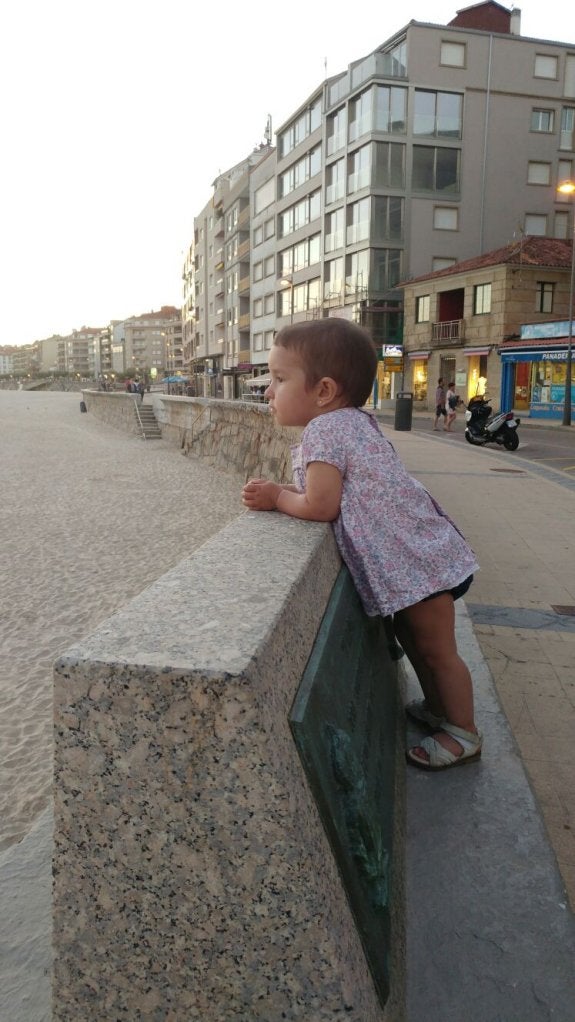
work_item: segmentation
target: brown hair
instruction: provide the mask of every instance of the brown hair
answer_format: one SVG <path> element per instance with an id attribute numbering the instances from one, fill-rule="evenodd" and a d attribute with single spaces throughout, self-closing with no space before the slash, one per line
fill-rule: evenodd
<path id="1" fill-rule="evenodd" d="M 377 367 L 377 351 L 369 333 L 354 323 L 342 318 L 329 317 L 318 320 L 312 320 L 283 327 L 275 337 L 274 344 L 296 352 L 302 361 L 306 379 L 306 387 L 311 388 L 325 376 L 332 378 L 340 387 L 343 395 L 353 407 L 361 407 L 370 396 Z"/>

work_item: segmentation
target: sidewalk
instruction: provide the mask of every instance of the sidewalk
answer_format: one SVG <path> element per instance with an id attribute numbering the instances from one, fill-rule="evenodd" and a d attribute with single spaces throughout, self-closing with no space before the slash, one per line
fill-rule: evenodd
<path id="1" fill-rule="evenodd" d="M 408 770 L 408 986 L 409 1022 L 466 1018 L 466 1022 L 508 1022 L 550 1019 L 571 1022 L 575 1017 L 575 790 L 571 750 L 575 721 L 575 617 L 555 612 L 554 607 L 575 608 L 575 549 L 573 480 L 523 460 L 510 464 L 508 455 L 458 444 L 420 432 L 396 432 L 385 423 L 383 427 L 410 471 L 432 492 L 458 524 L 475 550 L 481 569 L 465 600 L 457 604 L 457 641 L 475 679 L 477 722 L 486 735 L 482 763 L 436 776 Z"/>

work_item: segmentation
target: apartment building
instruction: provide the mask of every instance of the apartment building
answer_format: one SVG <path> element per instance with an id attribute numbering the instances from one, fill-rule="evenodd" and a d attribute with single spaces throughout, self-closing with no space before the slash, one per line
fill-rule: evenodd
<path id="1" fill-rule="evenodd" d="M 0 376 L 8 376 L 13 374 L 14 360 L 13 353 L 11 348 L 0 348 Z"/>
<path id="2" fill-rule="evenodd" d="M 174 306 L 162 306 L 160 310 L 147 313 L 124 320 L 113 341 L 112 347 L 123 347 L 124 371 L 142 379 L 155 378 L 167 369 L 167 337 L 178 338 L 181 348 L 182 324 L 182 310 Z"/>
<path id="3" fill-rule="evenodd" d="M 370 53 L 320 85 L 277 131 L 277 149 L 257 172 L 271 182 L 271 165 L 275 161 L 275 199 L 265 207 L 270 243 L 260 259 L 255 240 L 263 244 L 261 214 L 255 210 L 255 187 L 250 193 L 251 254 L 250 267 L 250 358 L 245 364 L 261 366 L 272 329 L 315 315 L 344 315 L 366 325 L 383 352 L 396 351 L 402 340 L 403 300 L 400 282 L 449 267 L 512 242 L 523 235 L 563 239 L 570 236 L 573 208 L 555 191 L 559 182 L 575 174 L 575 45 L 520 36 L 520 12 L 490 1 L 461 10 L 447 26 L 412 21 Z M 234 359 L 247 356 L 247 337 L 239 332 L 240 309 L 231 291 L 218 306 L 235 347 L 225 354 Z M 275 324 L 260 313 L 267 292 L 263 259 L 270 265 L 275 256 L 276 292 Z M 393 353 L 382 378 L 384 397 L 393 397 L 402 362 Z M 217 181 L 211 208 L 224 212 L 221 179 Z M 246 296 L 246 261 L 237 270 L 244 285 L 240 299 Z M 245 191 L 237 199 L 245 216 Z"/>
<path id="4" fill-rule="evenodd" d="M 96 379 L 100 374 L 100 338 L 102 327 L 85 327 L 75 330 L 69 335 L 58 339 L 57 370 L 61 372 L 77 375 L 83 378 L 91 378 Z"/>

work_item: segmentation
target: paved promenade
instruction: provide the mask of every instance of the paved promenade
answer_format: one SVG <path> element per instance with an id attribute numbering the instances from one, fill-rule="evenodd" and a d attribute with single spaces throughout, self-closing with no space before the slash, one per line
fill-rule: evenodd
<path id="1" fill-rule="evenodd" d="M 419 953 L 428 970 L 410 977 L 413 1010 L 408 1022 L 443 1022 L 463 1018 L 468 1022 L 574 1021 L 575 975 L 566 975 L 574 944 L 569 943 L 569 907 L 554 864 L 555 854 L 571 904 L 575 907 L 575 790 L 571 752 L 575 715 L 575 618 L 552 609 L 575 606 L 574 547 L 575 480 L 556 471 L 513 459 L 513 454 L 476 449 L 417 432 L 417 419 L 410 434 L 384 427 L 409 469 L 446 507 L 475 549 L 482 569 L 458 613 L 458 634 L 478 684 L 478 722 L 486 734 L 483 763 L 435 776 L 409 770 L 411 867 L 422 881 L 409 926 L 427 941 Z M 59 497 L 58 512 L 67 544 L 81 510 L 77 501 L 85 500 L 86 520 L 93 522 L 86 578 L 100 590 L 91 608 L 82 575 L 75 580 L 84 600 L 81 635 L 133 594 L 118 590 L 108 608 L 110 573 L 99 579 L 88 571 L 101 554 L 106 557 L 112 523 L 120 527 L 124 505 L 147 521 L 136 499 L 152 486 L 158 519 L 170 524 L 170 489 L 153 483 L 155 475 L 194 499 L 178 506 L 178 527 L 165 563 L 162 558 L 142 572 L 140 588 L 176 562 L 181 529 L 206 520 L 199 510 L 213 502 L 221 504 L 221 523 L 209 522 L 214 529 L 236 513 L 235 482 L 220 475 L 216 481 L 165 443 L 145 444 L 78 414 L 76 396 L 63 396 L 64 417 L 53 424 L 66 457 L 49 452 L 46 428 L 40 455 L 52 457 L 55 494 L 65 488 L 66 498 Z M 0 853 L 0 1022 L 50 1022 L 50 809 L 30 820 L 25 838 Z M 450 909 L 449 879 L 464 860 L 477 868 L 476 884 L 496 873 L 510 900 L 498 906 L 505 939 L 495 938 L 491 891 L 472 890 L 475 934 L 470 938 Z M 524 1007 L 518 1015 L 500 1010 L 515 986 L 524 986 Z M 104 478 L 115 500 L 111 519 L 108 499 L 99 511 L 92 503 Z M 88 455 L 90 468 L 82 477 L 81 496 L 72 498 L 83 458 Z M 137 583 L 137 550 L 130 547 L 130 588 Z M 525 945 L 525 930 L 532 945 L 523 957 L 514 954 L 516 942 Z M 482 975 L 481 1001 L 471 1003 L 475 984 Z M 52 402 L 38 400 L 44 425 Z M 522 762 L 528 773 L 537 802 L 524 783 Z M 453 811 L 454 805 L 469 806 L 468 820 Z M 538 962 L 534 974 L 521 972 L 520 964 Z M 540 822 L 537 804 L 543 814 L 553 853 Z M 60 628 L 54 658 L 65 646 Z M 80 532 L 73 552 L 84 557 Z M 538 889 L 522 883 L 527 872 Z M 497 699 L 505 711 L 512 733 L 511 737 Z M 121 567 L 121 543 L 114 563 Z M 97 525 L 106 513 L 106 529 Z M 497 832 L 508 827 L 505 839 Z M 442 870 L 443 885 L 435 881 Z"/>

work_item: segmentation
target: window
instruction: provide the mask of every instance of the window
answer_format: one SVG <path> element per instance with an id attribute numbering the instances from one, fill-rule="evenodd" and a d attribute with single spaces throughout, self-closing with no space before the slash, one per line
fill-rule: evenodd
<path id="1" fill-rule="evenodd" d="M 366 145 L 356 151 L 348 157 L 348 192 L 352 193 L 370 185 L 371 165 L 371 145 Z"/>
<path id="2" fill-rule="evenodd" d="M 569 214 L 566 212 L 555 212 L 555 224 L 554 237 L 564 239 L 568 238 L 569 224 Z"/>
<path id="3" fill-rule="evenodd" d="M 441 270 L 446 269 L 454 265 L 458 260 L 454 257 L 433 257 L 432 262 L 432 268 L 433 272 Z"/>
<path id="4" fill-rule="evenodd" d="M 253 242 L 254 248 L 263 242 L 263 226 L 259 226 L 254 229 L 253 234 Z"/>
<path id="5" fill-rule="evenodd" d="M 375 244 L 388 241 L 401 241 L 403 237 L 403 220 L 404 202 L 403 198 L 391 196 L 373 196 L 372 201 L 372 237 Z"/>
<path id="6" fill-rule="evenodd" d="M 464 68 L 466 64 L 466 43 L 444 41 L 441 43 L 440 56 L 440 65 L 460 68 Z"/>
<path id="7" fill-rule="evenodd" d="M 327 155 L 330 155 L 345 146 L 345 130 L 346 124 L 345 107 L 341 107 L 343 108 L 328 116 L 326 122 L 327 146 Z"/>
<path id="8" fill-rule="evenodd" d="M 395 287 L 399 281 L 401 274 L 401 251 L 393 249 L 375 249 L 373 253 L 373 284 L 374 290 L 381 292 L 386 291 Z"/>
<path id="9" fill-rule="evenodd" d="M 456 149 L 419 146 L 413 146 L 413 190 L 436 192 L 459 192 L 459 184 L 460 151 Z"/>
<path id="10" fill-rule="evenodd" d="M 566 181 L 572 180 L 573 168 L 573 164 L 571 160 L 559 160 L 558 163 L 557 184 L 560 184 Z M 571 200 L 569 195 L 560 193 L 555 194 L 555 201 L 561 201 L 570 202 Z"/>
<path id="11" fill-rule="evenodd" d="M 537 282 L 536 301 L 536 311 L 543 313 L 551 313 L 553 310 L 553 303 L 555 284 L 551 282 L 542 282 Z"/>
<path id="12" fill-rule="evenodd" d="M 365 198 L 357 202 L 353 203 L 347 207 L 347 220 L 346 243 L 350 245 L 358 242 L 367 240 L 369 238 L 370 216 L 370 202 L 369 198 Z"/>
<path id="13" fill-rule="evenodd" d="M 575 112 L 575 108 L 571 107 L 563 107 L 561 113 L 561 123 L 559 149 L 572 151 L 574 148 L 574 144 L 573 140 L 574 136 Z"/>
<path id="14" fill-rule="evenodd" d="M 253 338 L 253 351 L 259 351 L 263 350 L 264 337 L 263 333 L 254 333 Z"/>
<path id="15" fill-rule="evenodd" d="M 254 211 L 256 215 L 273 203 L 275 199 L 275 179 L 272 178 L 255 191 L 254 200 Z"/>
<path id="16" fill-rule="evenodd" d="M 376 188 L 405 188 L 405 146 L 399 143 L 375 142 L 374 158 L 375 162 L 373 183 Z"/>
<path id="17" fill-rule="evenodd" d="M 474 315 L 486 314 L 491 312 L 491 284 L 482 284 L 474 287 Z"/>
<path id="18" fill-rule="evenodd" d="M 414 135 L 442 138 L 460 138 L 462 126 L 462 94 L 453 93 L 435 92 L 415 89 L 413 127 Z"/>
<path id="19" fill-rule="evenodd" d="M 554 129 L 554 110 L 550 109 L 533 108 L 531 116 L 531 131 L 546 133 L 551 133 Z"/>
<path id="20" fill-rule="evenodd" d="M 325 263 L 324 278 L 324 297 L 327 299 L 337 297 L 341 299 L 341 294 L 343 286 L 343 273 L 344 267 L 343 258 L 341 257 L 329 261 Z"/>
<path id="21" fill-rule="evenodd" d="M 253 277 L 254 281 L 260 281 L 263 277 L 263 262 L 261 261 L 254 264 Z"/>
<path id="22" fill-rule="evenodd" d="M 558 61 L 557 56 L 540 54 L 535 54 L 535 60 L 534 77 L 557 80 L 557 75 Z"/>
<path id="23" fill-rule="evenodd" d="M 278 221 L 279 236 L 283 237 L 304 226 L 310 222 L 318 216 L 320 211 L 320 192 L 317 191 L 279 214 Z"/>
<path id="24" fill-rule="evenodd" d="M 360 291 L 366 290 L 368 286 L 369 268 L 369 250 L 367 249 L 345 256 L 346 275 L 345 280 L 346 293 L 351 294 Z"/>
<path id="25" fill-rule="evenodd" d="M 321 147 L 317 146 L 294 164 L 279 177 L 279 195 L 282 197 L 299 187 L 309 179 L 319 173 L 321 166 Z"/>
<path id="26" fill-rule="evenodd" d="M 525 233 L 531 235 L 545 236 L 547 233 L 547 216 L 542 214 L 526 214 L 525 219 Z"/>
<path id="27" fill-rule="evenodd" d="M 349 121 L 348 138 L 351 143 L 371 130 L 372 124 L 372 89 L 370 88 L 349 102 Z"/>
<path id="28" fill-rule="evenodd" d="M 264 297 L 264 314 L 273 314 L 275 310 L 275 294 L 269 294 Z"/>
<path id="29" fill-rule="evenodd" d="M 426 295 L 416 298 L 416 323 L 429 322 L 430 318 L 430 295 Z"/>
<path id="30" fill-rule="evenodd" d="M 433 216 L 433 229 L 442 230 L 454 231 L 458 230 L 458 215 L 459 211 L 457 207 L 438 207 L 434 207 Z"/>
<path id="31" fill-rule="evenodd" d="M 551 163 L 546 163 L 533 161 L 529 161 L 528 166 L 528 183 L 538 185 L 549 185 L 551 178 Z"/>
<path id="32" fill-rule="evenodd" d="M 264 235 L 265 241 L 273 237 L 275 233 L 275 222 L 273 217 L 265 221 L 264 226 Z"/>
<path id="33" fill-rule="evenodd" d="M 344 197 L 345 189 L 345 160 L 341 159 L 329 165 L 326 169 L 326 203 L 329 204 Z"/>
<path id="34" fill-rule="evenodd" d="M 567 97 L 575 97 L 575 55 L 571 55 L 567 54 L 565 58 L 564 81 L 563 95 Z"/>
<path id="35" fill-rule="evenodd" d="M 325 218 L 325 252 L 330 252 L 344 246 L 344 208 L 339 208 L 332 212 L 327 214 Z"/>
<path id="36" fill-rule="evenodd" d="M 253 318 L 260 318 L 263 314 L 263 300 L 260 298 L 254 300 L 253 307 Z"/>
<path id="37" fill-rule="evenodd" d="M 264 276 L 268 277 L 274 274 L 275 270 L 275 258 L 273 255 L 268 257 L 264 261 Z"/>
<path id="38" fill-rule="evenodd" d="M 295 120 L 278 138 L 278 152 L 280 159 L 288 155 L 294 147 L 304 141 L 307 136 L 321 125 L 321 100 L 317 99 L 314 103 Z"/>
<path id="39" fill-rule="evenodd" d="M 275 333 L 274 329 L 269 331 L 266 331 L 264 337 L 265 349 L 268 350 L 272 347 L 274 339 Z"/>
<path id="40" fill-rule="evenodd" d="M 405 134 L 406 129 L 407 90 L 401 87 L 393 87 L 385 85 L 376 85 L 375 130 L 387 133 Z"/>

